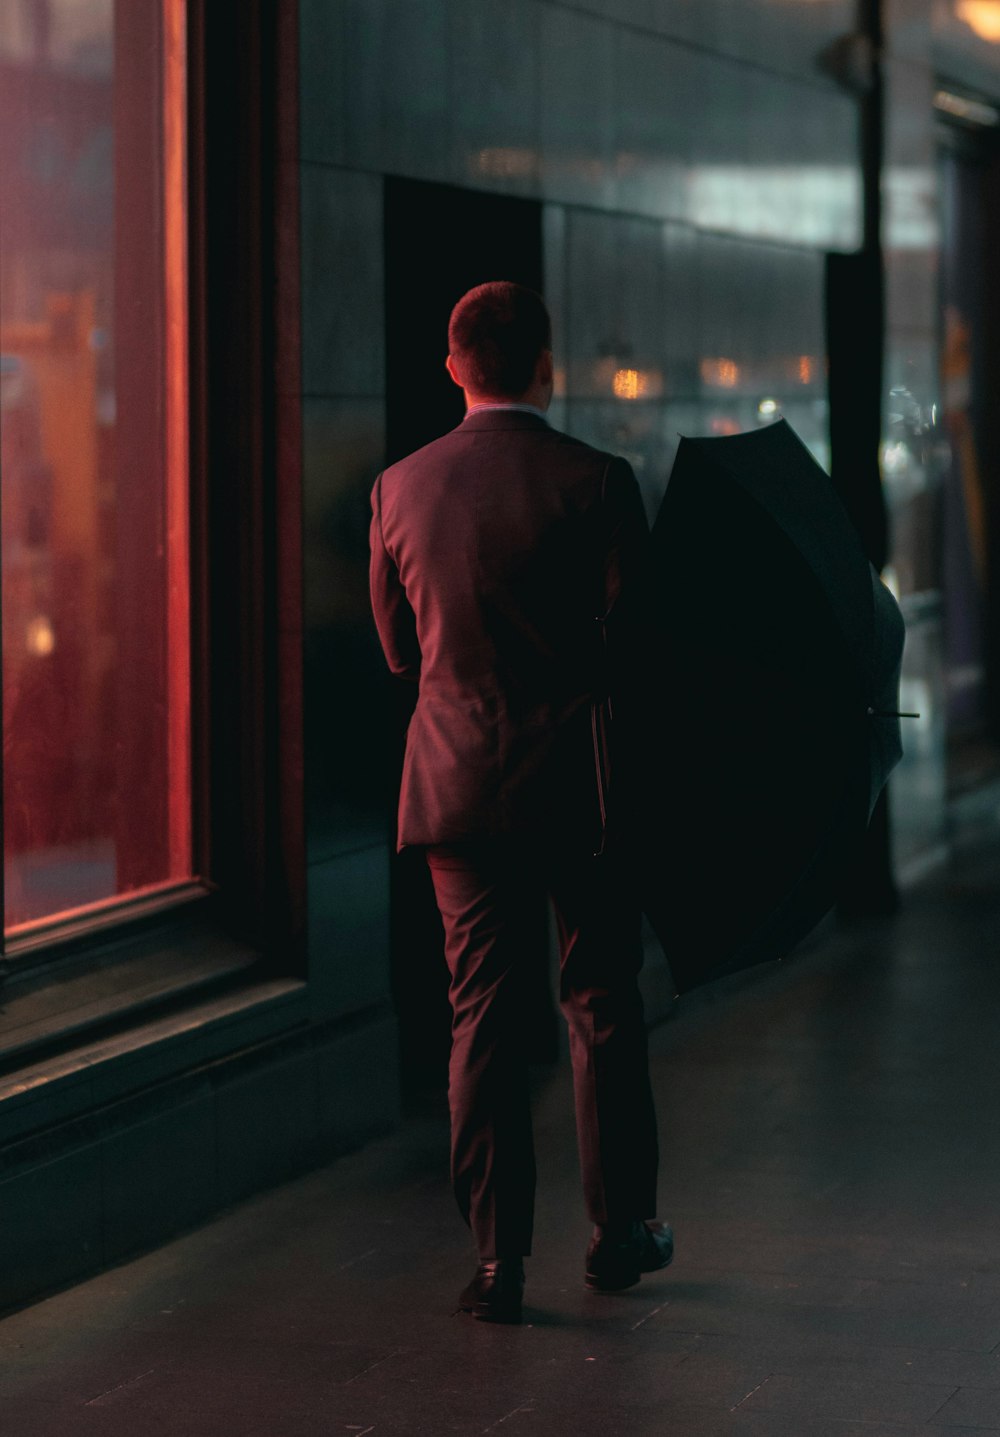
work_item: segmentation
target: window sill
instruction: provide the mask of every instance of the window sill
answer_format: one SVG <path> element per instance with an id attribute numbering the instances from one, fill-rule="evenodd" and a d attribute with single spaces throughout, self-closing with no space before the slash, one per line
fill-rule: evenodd
<path id="1" fill-rule="evenodd" d="M 235 981 L 245 980 L 260 964 L 260 956 L 229 940 L 216 935 L 195 938 L 191 935 L 161 934 L 158 941 L 149 938 L 124 950 L 101 956 L 34 980 L 8 980 L 0 996 L 0 1073 L 76 1045 L 90 1037 L 107 1035 L 122 1024 L 134 1022 L 181 999 L 186 1000 Z"/>
<path id="2" fill-rule="evenodd" d="M 20 1067 L 0 1077 L 0 1146 L 51 1124 L 81 1117 L 101 1106 L 229 1054 L 236 1049 L 265 1041 L 305 1024 L 308 1018 L 308 985 L 301 979 L 280 978 L 260 981 L 186 1005 L 182 1009 L 134 1023 L 123 1030 L 91 1038 L 67 1050 L 43 1059 L 35 1055 Z"/>
<path id="3" fill-rule="evenodd" d="M 230 936 L 207 903 L 198 903 L 153 922 L 112 935 L 110 940 L 53 963 L 7 975 L 0 990 L 0 1100 L 18 1090 L 94 1071 L 94 1064 L 125 1061 L 129 1053 L 152 1049 L 150 1045 L 182 1035 L 188 1049 L 203 1027 L 289 992 L 306 992 L 304 981 L 278 974 L 253 946 Z"/>

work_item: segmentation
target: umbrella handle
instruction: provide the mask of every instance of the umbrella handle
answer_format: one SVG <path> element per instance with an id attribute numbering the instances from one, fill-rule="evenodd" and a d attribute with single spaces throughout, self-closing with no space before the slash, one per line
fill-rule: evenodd
<path id="1" fill-rule="evenodd" d="M 914 712 L 885 711 L 875 710 L 870 707 L 867 710 L 867 716 L 872 717 L 897 718 L 910 718 L 917 719 L 921 717 L 920 713 Z"/>

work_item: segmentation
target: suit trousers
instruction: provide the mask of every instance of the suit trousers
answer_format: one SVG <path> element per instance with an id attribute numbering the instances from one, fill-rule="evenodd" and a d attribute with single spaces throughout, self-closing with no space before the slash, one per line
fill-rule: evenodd
<path id="1" fill-rule="evenodd" d="M 637 977 L 642 963 L 639 905 L 614 857 L 543 849 L 520 838 L 481 840 L 427 847 L 427 858 L 444 927 L 453 1021 L 449 1076 L 452 1182 L 459 1209 L 473 1233 L 480 1260 L 530 1255 L 536 1177 L 525 1039 L 525 962 L 538 962 L 545 951 L 537 936 L 538 896 L 547 890 L 556 914 L 560 955 L 560 1006 L 567 1022 L 574 1088 L 577 1138 L 585 1205 L 594 1223 L 655 1215 L 658 1156 L 657 1126 L 649 1078 L 646 1028 Z"/>

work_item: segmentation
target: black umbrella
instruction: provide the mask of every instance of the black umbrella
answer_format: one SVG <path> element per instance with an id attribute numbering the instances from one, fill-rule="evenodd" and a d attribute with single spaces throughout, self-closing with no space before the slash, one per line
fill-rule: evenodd
<path id="1" fill-rule="evenodd" d="M 904 633 L 900 610 L 870 564 L 829 479 L 788 424 L 782 421 L 752 433 L 714 439 L 683 439 L 653 532 L 649 592 L 655 643 L 663 649 L 667 682 L 656 704 L 658 734 L 645 792 L 648 818 L 642 864 L 645 904 L 680 991 L 759 961 L 784 956 L 830 909 L 889 772 L 901 756 L 897 691 Z"/>

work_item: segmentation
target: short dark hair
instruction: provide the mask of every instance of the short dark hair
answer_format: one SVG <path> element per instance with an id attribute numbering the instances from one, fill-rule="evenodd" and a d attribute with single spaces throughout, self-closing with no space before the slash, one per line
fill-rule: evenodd
<path id="1" fill-rule="evenodd" d="M 527 287 L 508 281 L 497 281 L 482 284 L 468 291 L 453 308 L 448 329 L 449 348 L 461 385 L 475 393 L 510 398 L 523 394 L 531 385 L 539 356 L 551 346 L 551 319 L 542 297 Z"/>

